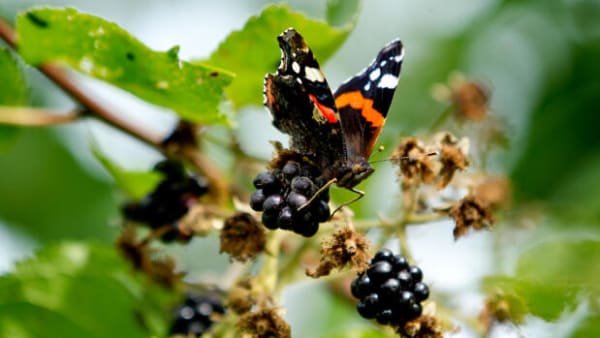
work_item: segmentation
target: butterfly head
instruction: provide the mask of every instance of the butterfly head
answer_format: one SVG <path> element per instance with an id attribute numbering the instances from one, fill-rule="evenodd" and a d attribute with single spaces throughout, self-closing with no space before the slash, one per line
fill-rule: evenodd
<path id="1" fill-rule="evenodd" d="M 350 189 L 354 187 L 369 176 L 375 171 L 368 162 L 364 158 L 360 157 L 352 158 L 343 166 L 339 168 L 336 176 L 337 180 L 337 186 Z"/>

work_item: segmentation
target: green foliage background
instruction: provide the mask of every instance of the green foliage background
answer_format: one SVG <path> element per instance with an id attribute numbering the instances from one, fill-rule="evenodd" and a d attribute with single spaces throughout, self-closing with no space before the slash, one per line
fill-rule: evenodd
<path id="1" fill-rule="evenodd" d="M 75 11 L 38 10 L 40 19 L 64 23 L 40 40 L 39 30 L 23 14 L 17 18 L 17 11 L 36 5 L 80 6 L 95 15 L 112 18 L 113 11 L 134 11 L 139 21 L 144 19 L 144 8 L 158 3 L 132 1 L 97 7 L 81 2 L 6 1 L 0 4 L 0 16 L 18 25 L 24 61 L 32 64 L 56 59 L 157 105 L 172 109 L 174 114 L 206 124 L 229 122 L 236 126 L 239 117 L 253 109 L 260 112 L 262 76 L 274 70 L 280 58 L 275 39 L 281 30 L 293 25 L 305 35 L 334 84 L 365 66 L 381 44 L 399 35 L 407 47 L 407 59 L 381 143 L 391 149 L 401 136 L 423 134 L 446 107 L 431 98 L 431 85 L 445 81 L 454 69 L 490 84 L 494 114 L 507 123 L 510 146 L 504 151 L 491 151 L 488 170 L 509 175 L 515 194 L 512 208 L 493 232 L 499 244 L 495 249 L 500 261 L 513 256 L 505 270 L 498 261 L 497 274 L 485 278 L 481 285 L 483 292 L 505 292 L 525 304 L 523 311 L 548 321 L 558 321 L 579 306 L 587 310 L 569 336 L 590 337 L 598 335 L 600 263 L 600 111 L 600 4 L 592 0 L 570 1 L 488 1 L 460 6 L 437 0 L 418 5 L 408 1 L 359 3 L 355 1 L 298 2 L 264 9 L 266 1 L 228 5 L 247 15 L 232 27 L 224 28 L 223 42 L 212 50 L 191 60 L 180 60 L 176 48 L 153 51 L 124 30 L 102 20 L 107 35 L 100 43 L 106 45 L 100 54 L 92 52 L 87 35 L 101 20 Z M 140 197 L 148 172 L 131 173 L 99 155 L 115 179 L 83 160 L 66 135 L 77 135 L 80 124 L 44 129 L 0 126 L 0 222 L 10 232 L 24 236 L 41 249 L 39 255 L 16 265 L 0 278 L 0 337 L 84 336 L 101 337 L 139 337 L 164 333 L 167 315 L 153 312 L 169 297 L 158 290 L 148 300 L 143 280 L 131 275 L 110 245 L 118 233 L 119 206 L 127 194 Z M 0 105 L 32 105 L 66 110 L 73 104 L 3 47 L 0 51 Z M 379 337 L 371 325 L 360 322 L 350 307 L 325 290 L 316 289 L 318 309 L 340 325 L 313 323 L 297 331 L 298 337 L 349 337 L 344 329 L 355 331 L 357 337 Z M 354 206 L 358 218 L 376 215 L 378 202 L 387 198 L 377 180 L 390 181 L 391 177 L 376 177 L 365 184 L 369 197 Z M 214 239 L 198 240 L 193 247 L 170 249 L 186 264 L 198 255 L 215 254 Z M 199 265 L 218 273 L 226 263 L 225 256 Z M 530 228 L 522 229 L 518 215 L 528 215 L 534 220 Z M 90 142 L 78 142 L 84 153 L 99 152 Z M 143 327 L 131 314 L 140 310 L 150 327 Z M 126 55 L 133 49 L 136 66 L 127 65 Z M 404 12 L 417 13 L 417 20 L 403 16 Z M 217 136 L 224 133 L 225 127 L 213 127 Z M 172 86 L 156 85 L 167 77 Z M 126 27 L 126 17 L 113 14 Z M 231 105 L 218 104 L 226 96 Z M 299 305 L 289 313 L 306 310 Z M 27 87 L 18 72 L 26 74 Z M 85 66 L 91 58 L 96 67 Z M 205 85 L 196 86 L 198 77 Z M 184 26 L 178 34 L 187 34 Z"/>

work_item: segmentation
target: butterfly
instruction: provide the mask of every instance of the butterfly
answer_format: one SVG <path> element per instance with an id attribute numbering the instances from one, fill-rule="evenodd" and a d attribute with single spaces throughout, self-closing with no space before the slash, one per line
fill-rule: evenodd
<path id="1" fill-rule="evenodd" d="M 372 174 L 374 170 L 368 161 L 378 137 L 382 130 L 398 81 L 404 54 L 403 44 L 397 38 L 382 48 L 370 65 L 353 77 L 341 84 L 333 94 L 312 51 L 301 35 L 294 28 L 289 28 L 277 37 L 282 56 L 276 73 L 266 75 L 264 81 L 264 103 L 273 116 L 273 125 L 282 132 L 290 135 L 290 148 L 295 151 L 311 159 L 320 169 L 329 186 L 334 183 L 338 186 L 358 193 L 360 198 L 364 193 L 353 188 L 359 183 Z"/>

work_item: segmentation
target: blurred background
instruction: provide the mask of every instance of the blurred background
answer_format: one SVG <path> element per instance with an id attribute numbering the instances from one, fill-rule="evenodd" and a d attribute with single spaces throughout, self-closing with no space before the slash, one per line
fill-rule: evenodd
<path id="1" fill-rule="evenodd" d="M 479 232 L 455 242 L 451 235 L 453 224 L 449 221 L 409 228 L 409 244 L 434 293 L 468 316 L 477 316 L 484 298 L 479 289 L 480 277 L 499 272 L 512 273 L 519 253 L 540 241 L 552 237 L 600 238 L 600 2 L 589 0 L 518 0 L 394 1 L 372 0 L 363 3 L 355 28 L 339 51 L 322 66 L 332 87 L 364 68 L 383 45 L 399 36 L 406 47 L 405 62 L 395 98 L 380 141 L 388 149 L 377 158 L 385 158 L 402 136 L 424 136 L 449 104 L 434 100 L 434 85 L 447 82 L 456 71 L 485 85 L 491 92 L 491 116 L 502 123 L 508 145 L 489 150 L 485 159 L 474 159 L 472 167 L 509 177 L 513 191 L 512 207 L 493 232 Z M 83 239 L 111 243 L 119 233 L 119 206 L 124 197 L 90 152 L 90 143 L 96 143 L 112 160 L 129 169 L 148 170 L 161 157 L 157 152 L 99 122 L 84 122 L 60 127 L 22 129 L 0 153 L 0 271 L 9 272 L 15 261 L 31 254 L 35 248 L 66 239 Z M 259 14 L 268 1 L 235 1 L 225 2 L 160 0 L 52 1 L 1 0 L 0 16 L 12 20 L 18 11 L 36 5 L 70 6 L 115 22 L 155 50 L 166 50 L 175 45 L 181 46 L 180 58 L 190 60 L 206 58 L 232 30 L 240 29 L 250 16 Z M 333 320 L 342 319 L 351 326 L 351 307 L 340 311 L 321 284 L 310 282 L 294 285 L 285 293 L 283 305 L 296 337 L 309 337 L 327 330 Z M 126 115 L 164 135 L 177 123 L 174 115 L 96 81 L 80 80 Z M 273 152 L 268 140 L 286 140 L 270 124 L 270 116 L 263 107 L 245 107 L 235 113 L 240 143 L 247 153 L 268 160 Z M 359 218 L 393 214 L 400 198 L 394 167 L 384 161 L 364 187 L 369 195 L 353 207 Z M 194 239 L 191 245 L 172 248 L 184 268 L 199 274 L 218 275 L 228 263 L 227 257 L 219 254 L 216 238 Z M 567 312 L 557 324 L 531 317 L 523 327 L 494 333 L 495 337 L 567 337 L 584 310 Z M 76 106 L 68 97 L 37 72 L 28 69 L 33 105 L 65 112 Z M 292 7 L 314 18 L 324 18 L 325 1 L 288 1 Z M 216 150 L 211 153 L 215 162 L 225 168 L 232 167 L 231 159 Z M 465 328 L 452 336 L 469 338 L 475 334 Z M 475 133 L 472 124 L 459 128 L 467 136 Z M 204 262 L 195 258 L 204 252 L 215 258 Z M 311 304 L 312 312 L 297 304 Z"/>

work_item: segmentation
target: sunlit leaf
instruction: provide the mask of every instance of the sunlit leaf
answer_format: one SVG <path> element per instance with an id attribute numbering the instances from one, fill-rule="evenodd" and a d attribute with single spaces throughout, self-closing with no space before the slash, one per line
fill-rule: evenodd
<path id="1" fill-rule="evenodd" d="M 35 66 L 47 62 L 64 62 L 84 73 L 110 83 L 132 93 L 149 102 L 172 109 L 182 118 L 206 124 L 221 123 L 227 119 L 217 111 L 222 97 L 223 88 L 231 82 L 233 76 L 227 72 L 201 64 L 193 64 L 179 59 L 177 46 L 166 52 L 153 51 L 116 24 L 95 16 L 79 12 L 73 9 L 36 8 L 20 14 L 17 19 L 18 43 L 19 51 L 25 60 Z"/>
<path id="2" fill-rule="evenodd" d="M 332 27 L 325 22 L 306 18 L 303 14 L 292 11 L 289 7 L 272 5 L 264 9 L 260 15 L 250 18 L 242 29 L 231 33 L 212 55 L 208 59 L 209 64 L 232 70 L 236 73 L 236 79 L 226 90 L 229 97 L 237 107 L 249 104 L 261 104 L 263 78 L 267 72 L 275 72 L 280 60 L 280 52 L 276 38 L 282 31 L 293 26 L 306 40 L 315 54 L 319 62 L 323 63 L 332 55 L 343 42 L 350 31 L 352 25 L 346 25 L 343 29 Z"/>
<path id="3" fill-rule="evenodd" d="M 39 330 L 43 322 L 36 320 L 30 320 L 31 315 L 37 314 L 43 318 L 52 319 L 63 325 L 47 325 L 43 336 L 54 337 L 74 337 L 83 333 L 89 333 L 84 336 L 101 337 L 146 337 L 151 334 L 140 318 L 140 313 L 149 310 L 139 306 L 149 297 L 155 297 L 165 292 L 157 288 L 150 287 L 139 278 L 135 278 L 126 262 L 120 258 L 112 246 L 102 246 L 77 243 L 69 243 L 47 248 L 40 252 L 34 257 L 19 263 L 12 274 L 0 277 L 0 312 L 15 313 L 28 312 L 22 316 L 0 316 L 5 328 L 14 332 L 27 332 L 32 335 Z"/>
<path id="4" fill-rule="evenodd" d="M 141 199 L 156 187 L 156 186 L 162 178 L 162 175 L 156 172 L 150 171 L 127 171 L 112 161 L 100 151 L 97 147 L 92 150 L 95 156 L 115 180 L 118 186 L 132 199 Z"/>
<path id="5" fill-rule="evenodd" d="M 586 318 L 582 321 L 578 323 L 577 327 L 571 335 L 572 338 L 583 338 L 596 337 L 600 337 L 600 314 L 596 313 Z"/>

